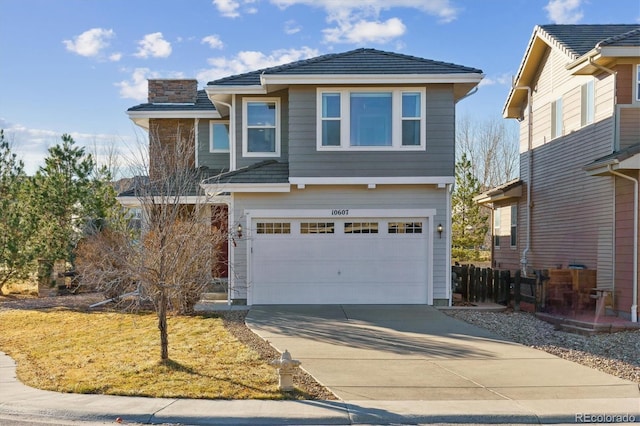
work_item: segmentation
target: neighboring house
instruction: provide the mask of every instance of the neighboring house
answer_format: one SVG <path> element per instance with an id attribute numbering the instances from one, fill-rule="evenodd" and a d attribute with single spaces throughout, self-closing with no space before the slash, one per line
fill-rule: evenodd
<path id="1" fill-rule="evenodd" d="M 494 207 L 494 268 L 523 270 L 581 267 L 596 270 L 597 287 L 613 289 L 613 308 L 619 315 L 637 321 L 638 291 L 638 182 L 640 166 L 640 25 L 543 25 L 535 28 L 505 105 L 504 117 L 520 120 L 520 179 L 490 190 L 477 197 L 478 202 Z"/>
<path id="2" fill-rule="evenodd" d="M 331 54 L 209 82 L 204 91 L 197 91 L 195 80 L 149 80 L 149 102 L 129 109 L 128 114 L 136 123 L 149 130 L 151 138 L 177 126 L 195 131 L 193 164 L 207 174 L 201 183 L 210 204 L 229 206 L 229 300 L 235 303 L 262 304 L 450 304 L 451 189 L 454 182 L 455 105 L 479 84 L 483 74 L 479 69 L 371 49 L 359 49 L 343 53 Z"/>

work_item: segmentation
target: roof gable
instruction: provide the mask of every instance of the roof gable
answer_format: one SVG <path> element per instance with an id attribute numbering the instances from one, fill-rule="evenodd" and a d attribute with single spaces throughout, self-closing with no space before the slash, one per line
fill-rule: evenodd
<path id="1" fill-rule="evenodd" d="M 267 68 L 233 76 L 227 77 L 209 82 L 207 86 L 217 86 L 230 85 L 234 86 L 247 85 L 261 85 L 261 76 L 270 75 L 346 75 L 365 75 L 369 74 L 382 75 L 427 75 L 450 74 L 482 74 L 481 70 L 460 65 L 432 60 L 401 54 L 373 49 L 362 48 L 342 53 L 329 54 L 278 66 Z"/>
<path id="2" fill-rule="evenodd" d="M 503 109 L 503 117 L 508 118 L 519 118 L 522 104 L 526 102 L 526 90 L 520 90 L 531 84 L 531 80 L 535 75 L 546 50 L 550 48 L 554 48 L 566 56 L 566 65 L 570 68 L 579 63 L 588 63 L 587 58 L 601 52 L 605 46 L 626 48 L 640 46 L 640 24 L 620 24 L 618 25 L 544 25 L 535 27 L 522 60 Z M 617 55 L 609 53 L 613 58 Z"/>
<path id="3" fill-rule="evenodd" d="M 640 36 L 640 25 L 630 25 L 625 24 L 621 25 L 544 25 L 539 28 L 546 33 L 565 48 L 570 55 L 570 59 L 574 59 L 587 53 L 599 45 L 611 45 L 630 36 L 628 33 L 636 33 L 636 42 Z M 632 41 L 631 37 L 628 41 Z"/>

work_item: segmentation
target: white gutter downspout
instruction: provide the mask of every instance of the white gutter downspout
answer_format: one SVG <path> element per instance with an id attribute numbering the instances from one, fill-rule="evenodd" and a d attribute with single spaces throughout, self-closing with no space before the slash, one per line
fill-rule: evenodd
<path id="1" fill-rule="evenodd" d="M 599 43 L 596 47 L 597 52 L 587 59 L 590 65 L 613 76 L 613 104 L 612 108 L 613 130 L 612 151 L 616 151 L 619 146 L 618 137 L 619 132 L 618 127 L 619 126 L 617 114 L 617 72 L 613 70 L 598 64 L 593 61 L 593 56 L 598 53 L 600 49 Z M 634 225 L 636 227 L 634 248 L 635 252 L 634 261 L 634 285 L 633 289 L 634 295 L 631 311 L 632 321 L 637 323 L 637 227 L 638 223 L 637 218 L 637 186 L 638 182 L 632 178 L 614 171 L 611 168 L 611 164 L 607 167 L 611 173 L 616 176 L 620 176 L 624 178 L 634 180 L 636 187 L 635 202 L 636 207 L 634 213 L 635 218 Z M 614 213 L 614 226 L 612 230 L 613 236 L 612 240 L 614 257 L 615 257 L 615 211 Z M 613 288 L 615 292 L 615 266 L 613 272 Z"/>
<path id="2" fill-rule="evenodd" d="M 527 150 L 528 156 L 528 172 L 527 193 L 527 197 L 526 246 L 522 253 L 521 264 L 521 272 L 525 278 L 527 275 L 528 260 L 527 255 L 529 254 L 531 246 L 531 214 L 532 208 L 531 191 L 533 179 L 532 173 L 533 171 L 533 162 L 532 141 L 533 137 L 532 130 L 532 103 L 531 86 L 513 86 L 511 90 L 527 90 L 528 126 L 528 136 L 527 134 L 528 144 Z"/>
<path id="3" fill-rule="evenodd" d="M 614 151 L 617 149 L 618 141 L 618 131 L 617 108 L 617 72 L 593 62 L 593 56 L 588 58 L 590 65 L 613 76 L 614 77 L 613 86 L 613 109 L 612 113 L 613 123 L 613 144 L 612 148 Z"/>
<path id="4" fill-rule="evenodd" d="M 638 229 L 639 231 L 638 216 L 639 201 L 638 199 L 639 183 L 638 179 L 626 175 L 612 169 L 612 165 L 608 165 L 608 171 L 614 175 L 634 182 L 634 210 L 633 253 L 633 275 L 632 284 L 633 282 L 632 292 L 633 296 L 631 308 L 631 322 L 638 322 L 637 312 L 638 308 L 637 302 L 638 296 Z"/>
<path id="5" fill-rule="evenodd" d="M 230 171 L 236 170 L 236 155 L 235 134 L 236 136 L 235 127 L 235 109 L 233 106 L 235 103 L 235 95 L 233 95 L 231 104 L 226 103 L 218 100 L 215 102 L 229 108 L 229 134 L 230 156 Z M 227 297 L 227 303 L 230 307 L 232 303 L 231 294 L 231 289 L 235 287 L 235 281 L 234 276 L 229 269 L 228 274 Z M 229 265 L 234 265 L 235 259 L 235 254 L 232 238 L 228 238 L 228 253 L 229 259 L 228 261 Z M 233 199 L 231 199 L 228 204 L 228 216 L 233 218 L 235 213 L 233 206 Z M 228 231 L 231 235 L 232 230 Z M 229 224 L 233 224 L 233 222 L 228 222 Z"/>
<path id="6" fill-rule="evenodd" d="M 236 170 L 236 146 L 235 142 L 236 136 L 235 121 L 235 110 L 234 106 L 235 102 L 235 95 L 233 95 L 231 104 L 229 104 L 219 100 L 216 100 L 216 103 L 223 105 L 229 109 L 229 127 L 230 131 L 229 135 L 230 155 L 230 171 Z"/>

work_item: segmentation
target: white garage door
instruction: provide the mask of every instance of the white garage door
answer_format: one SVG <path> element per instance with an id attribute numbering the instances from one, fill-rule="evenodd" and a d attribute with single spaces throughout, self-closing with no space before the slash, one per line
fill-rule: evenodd
<path id="1" fill-rule="evenodd" d="M 252 221 L 251 278 L 249 285 L 250 303 L 258 304 L 427 304 L 427 255 L 427 218 L 367 218 L 361 219 L 347 218 L 261 219 L 257 218 Z"/>

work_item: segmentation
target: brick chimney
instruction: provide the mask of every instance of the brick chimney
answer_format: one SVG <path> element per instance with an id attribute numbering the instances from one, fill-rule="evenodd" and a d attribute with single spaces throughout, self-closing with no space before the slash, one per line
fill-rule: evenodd
<path id="1" fill-rule="evenodd" d="M 148 79 L 148 103 L 195 103 L 197 95 L 197 80 L 193 79 Z"/>

